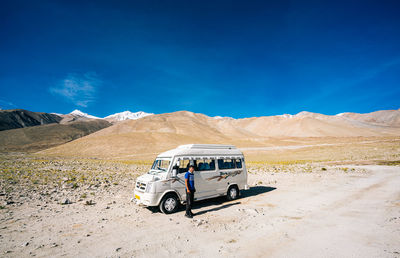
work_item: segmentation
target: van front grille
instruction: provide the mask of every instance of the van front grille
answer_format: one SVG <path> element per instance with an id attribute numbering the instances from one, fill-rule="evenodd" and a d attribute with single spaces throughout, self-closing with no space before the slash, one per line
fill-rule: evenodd
<path id="1" fill-rule="evenodd" d="M 137 182 L 136 184 L 136 188 L 143 191 L 146 189 L 146 184 L 141 182 Z"/>

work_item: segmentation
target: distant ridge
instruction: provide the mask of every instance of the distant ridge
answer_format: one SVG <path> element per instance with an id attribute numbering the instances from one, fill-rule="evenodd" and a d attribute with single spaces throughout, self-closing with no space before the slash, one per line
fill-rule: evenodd
<path id="1" fill-rule="evenodd" d="M 111 125 L 110 123 L 104 120 L 93 120 L 89 121 L 76 121 L 65 124 L 61 124 L 55 123 L 11 130 L 0 131 L 0 152 L 9 151 L 19 151 L 30 152 L 37 151 L 60 145 L 64 143 L 69 142 L 92 133 L 105 128 Z"/>
<path id="2" fill-rule="evenodd" d="M 90 115 L 74 111 L 71 115 L 64 115 L 51 113 L 35 112 L 19 109 L 12 110 L 0 110 L 0 151 L 36 151 L 59 145 L 76 139 L 110 126 L 110 122 L 100 119 L 92 119 Z"/>
<path id="3" fill-rule="evenodd" d="M 392 126 L 400 127 L 400 109 L 396 110 L 385 110 L 377 111 L 369 113 L 361 114 L 348 112 L 339 114 L 336 116 L 339 116 L 366 123 L 373 124 L 381 125 Z"/>
<path id="4" fill-rule="evenodd" d="M 10 110 L 0 110 L 0 131 L 5 130 L 35 126 L 60 122 L 62 119 L 62 117 L 58 115 L 40 112 L 34 112 L 22 109 L 14 109 Z"/>

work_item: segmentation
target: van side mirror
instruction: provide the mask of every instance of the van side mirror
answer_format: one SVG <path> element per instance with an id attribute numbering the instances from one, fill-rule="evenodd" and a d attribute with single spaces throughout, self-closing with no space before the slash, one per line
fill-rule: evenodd
<path id="1" fill-rule="evenodd" d="M 172 170 L 172 177 L 176 177 L 177 176 L 179 167 L 175 165 Z"/>

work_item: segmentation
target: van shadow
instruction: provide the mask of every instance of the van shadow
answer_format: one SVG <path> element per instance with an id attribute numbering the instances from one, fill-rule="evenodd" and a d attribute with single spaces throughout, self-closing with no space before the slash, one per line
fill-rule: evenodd
<path id="1" fill-rule="evenodd" d="M 276 187 L 262 186 L 253 186 L 252 188 L 251 186 L 249 190 L 245 190 L 241 192 L 241 198 L 246 198 L 254 196 L 265 193 L 278 189 Z"/>
<path id="2" fill-rule="evenodd" d="M 249 188 L 251 189 L 241 191 L 240 198 L 235 201 L 237 202 L 232 202 L 227 200 L 226 196 L 224 196 L 208 199 L 195 202 L 193 208 L 194 211 L 205 208 L 205 207 L 216 206 L 208 209 L 195 212 L 195 215 L 201 215 L 210 212 L 216 211 L 240 204 L 241 204 L 240 199 L 248 198 L 254 196 L 272 191 L 277 189 L 275 187 L 259 186 L 254 186 Z M 179 211 L 185 211 L 185 205 L 180 205 Z"/>

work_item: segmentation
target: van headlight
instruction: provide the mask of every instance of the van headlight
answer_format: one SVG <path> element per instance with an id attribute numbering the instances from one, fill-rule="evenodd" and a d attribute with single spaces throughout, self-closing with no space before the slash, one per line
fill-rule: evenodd
<path id="1" fill-rule="evenodd" d="M 148 193 L 155 193 L 155 187 L 153 182 L 149 182 L 148 184 L 147 182 L 147 186 L 145 192 Z"/>

